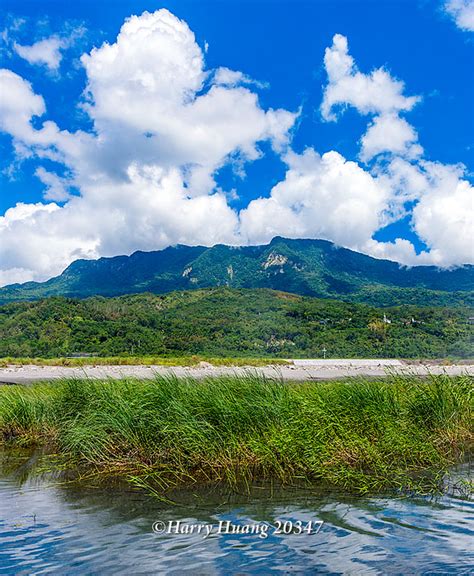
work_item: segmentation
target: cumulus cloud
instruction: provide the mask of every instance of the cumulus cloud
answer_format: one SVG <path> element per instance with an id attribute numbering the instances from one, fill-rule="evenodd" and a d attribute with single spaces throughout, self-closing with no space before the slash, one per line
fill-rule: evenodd
<path id="1" fill-rule="evenodd" d="M 61 209 L 55 203 L 44 204 L 40 203 L 32 204 L 20 203 L 7 210 L 4 216 L 0 217 L 0 259 L 3 271 L 3 278 L 8 281 L 8 271 L 13 271 L 12 282 L 20 277 L 23 281 L 32 279 L 32 270 L 49 274 L 54 271 L 54 266 L 60 252 L 64 250 L 62 243 L 66 239 L 57 237 L 51 225 L 51 215 Z M 77 246 L 74 246 L 73 250 L 77 250 Z"/>
<path id="2" fill-rule="evenodd" d="M 43 279 L 58 273 L 75 258 L 133 252 L 137 249 L 158 249 L 178 242 L 191 244 L 238 243 L 238 214 L 228 206 L 225 192 L 215 187 L 215 171 L 228 162 L 243 163 L 260 158 L 259 142 L 269 141 L 275 150 L 282 150 L 289 142 L 289 132 L 298 114 L 284 110 L 262 109 L 256 94 L 239 83 L 205 82 L 211 74 L 205 69 L 203 54 L 187 24 L 165 9 L 126 19 L 114 44 L 105 44 L 82 57 L 87 79 L 85 109 L 95 124 L 92 133 L 62 131 L 53 121 L 32 122 L 34 117 L 43 117 L 46 111 L 44 102 L 27 81 L 10 71 L 2 71 L 0 78 L 5 89 L 0 90 L 0 120 L 3 131 L 11 134 L 17 154 L 22 157 L 35 156 L 61 163 L 68 172 L 67 179 L 39 166 L 35 174 L 46 186 L 45 199 L 64 202 L 63 207 L 55 203 L 17 206 L 6 212 L 0 228 L 0 242 L 2 246 L 2 268 L 12 271 L 12 278 Z M 81 191 L 79 196 L 69 197 L 71 186 Z"/>
<path id="3" fill-rule="evenodd" d="M 367 74 L 360 72 L 353 58 L 349 53 L 347 37 L 337 34 L 333 37 L 333 45 L 326 49 L 324 60 L 328 81 L 324 91 L 321 112 L 323 119 L 327 121 L 334 121 L 338 119 L 337 111 L 352 105 L 360 114 L 375 116 L 361 140 L 361 159 L 366 162 L 381 153 L 389 153 L 413 157 L 421 154 L 423 150 L 417 142 L 418 136 L 415 130 L 400 114 L 410 110 L 420 101 L 420 96 L 404 96 L 405 87 L 403 82 L 392 77 L 389 72 L 382 68 L 378 68 Z"/>
<path id="4" fill-rule="evenodd" d="M 5 132 L 20 140 L 28 140 L 33 132 L 30 122 L 33 117 L 43 115 L 45 111 L 45 104 L 43 98 L 35 94 L 32 89 L 31 84 L 10 70 L 4 69 L 0 69 L 0 127 L 1 131 Z"/>
<path id="5" fill-rule="evenodd" d="M 37 129 L 32 122 L 39 124 L 46 111 L 44 99 L 35 93 L 30 83 L 12 71 L 5 69 L 0 69 L 0 131 L 11 135 L 17 160 L 22 160 L 34 157 L 47 159 L 65 164 L 69 167 L 73 168 L 79 173 L 90 174 L 87 168 L 95 157 L 94 149 L 97 139 L 92 135 L 79 131 L 73 134 L 65 130 L 60 130 L 56 123 L 48 120 L 44 121 Z M 38 174 L 42 173 L 41 168 Z"/>
<path id="6" fill-rule="evenodd" d="M 474 32 L 474 0 L 447 0 L 444 5 L 445 11 L 452 17 L 456 24 L 461 30 Z"/>
<path id="7" fill-rule="evenodd" d="M 338 119 L 336 111 L 350 105 L 369 118 L 368 130 L 362 137 L 360 159 L 369 164 L 364 167 L 333 150 L 321 155 L 311 147 L 299 154 L 290 149 L 291 132 L 299 112 L 262 107 L 253 88 L 256 84 L 243 73 L 222 67 L 213 71 L 205 68 L 204 55 L 188 25 L 164 9 L 126 19 L 114 43 L 106 43 L 81 57 L 86 75 L 85 100 L 82 105 L 92 121 L 93 130 L 69 132 L 47 118 L 45 102 L 25 79 L 9 70 L 0 70 L 0 130 L 10 135 L 19 161 L 29 158 L 48 161 L 48 168 L 38 165 L 36 175 L 45 187 L 44 202 L 15 205 L 0 218 L 0 283 L 46 279 L 61 272 L 72 260 L 163 248 L 176 243 L 212 245 L 216 243 L 238 244 L 267 242 L 275 235 L 321 238 L 380 257 L 389 257 L 406 264 L 427 263 L 448 266 L 473 261 L 470 241 L 472 230 L 472 190 L 461 167 L 425 161 L 415 129 L 402 117 L 420 98 L 404 96 L 404 85 L 382 68 L 365 75 L 358 70 L 344 37 L 337 34 L 325 57 L 328 79 L 321 112 L 327 120 Z M 240 167 L 262 156 L 260 144 L 266 140 L 287 165 L 286 178 L 273 187 L 269 197 L 259 197 L 238 213 L 227 204 L 235 191 L 220 190 L 215 181 L 215 173 L 226 164 Z M 409 214 L 412 227 L 430 250 L 418 255 L 409 241 L 400 237 L 389 244 L 372 239 L 377 230 Z"/>
<path id="8" fill-rule="evenodd" d="M 366 162 L 381 153 L 388 152 L 398 155 L 412 157 L 420 156 L 423 152 L 422 147 L 417 143 L 418 135 L 412 126 L 404 119 L 393 113 L 387 113 L 376 117 L 369 126 L 367 131 L 361 140 L 361 151 L 360 156 L 362 160 Z"/>
<path id="9" fill-rule="evenodd" d="M 19 283 L 19 284 L 27 282 L 31 279 L 31 271 L 20 268 L 11 268 L 4 270 L 0 269 L 0 286 L 2 286 Z"/>
<path id="10" fill-rule="evenodd" d="M 390 164 L 370 173 L 355 162 L 347 160 L 334 150 L 321 156 L 310 148 L 300 155 L 290 152 L 286 157 L 288 168 L 284 179 L 273 188 L 269 197 L 256 199 L 240 214 L 242 240 L 252 243 L 265 243 L 278 234 L 293 238 L 306 237 L 328 239 L 339 245 L 369 254 L 377 258 L 391 259 L 410 266 L 429 264 L 445 267 L 474 262 L 474 246 L 472 239 L 474 228 L 474 189 L 465 178 L 463 166 L 449 166 L 423 160 L 413 163 L 401 158 L 395 158 Z M 411 217 L 411 227 L 429 250 L 417 254 L 412 242 L 398 237 L 392 242 L 378 242 L 372 238 L 379 229 L 408 215 Z"/>
<path id="11" fill-rule="evenodd" d="M 36 65 L 43 65 L 50 69 L 55 71 L 59 68 L 62 57 L 61 51 L 68 45 L 66 39 L 55 36 L 51 36 L 51 37 L 43 39 L 31 45 L 21 45 L 15 42 L 13 46 L 14 49 L 17 54 L 31 64 Z"/>
<path id="12" fill-rule="evenodd" d="M 284 180 L 274 187 L 269 198 L 260 198 L 251 202 L 247 208 L 241 212 L 241 232 L 246 240 L 253 243 L 266 242 L 276 235 L 282 235 L 290 237 L 308 237 L 328 239 L 346 247 L 361 249 L 367 240 L 382 226 L 388 222 L 388 209 L 391 190 L 387 183 L 374 177 L 354 162 L 348 161 L 337 152 L 331 151 L 321 156 L 310 147 L 302 154 L 288 153 L 285 159 L 288 167 Z"/>
<path id="13" fill-rule="evenodd" d="M 412 225 L 418 235 L 430 249 L 429 254 L 429 260 L 436 265 L 447 266 L 462 263 L 474 263 L 474 188 L 467 180 L 463 179 L 463 168 L 458 166 L 448 166 L 438 163 L 425 161 L 421 163 L 420 170 L 427 180 L 427 186 L 413 210 L 412 217 Z M 421 257 L 426 258 L 427 254 Z"/>
<path id="14" fill-rule="evenodd" d="M 388 72 L 380 68 L 366 75 L 360 72 L 348 50 L 347 38 L 338 34 L 334 36 L 332 47 L 326 48 L 325 63 L 328 79 L 321 107 L 322 116 L 326 120 L 338 120 L 335 110 L 350 106 L 354 107 L 360 114 L 373 116 L 366 132 L 361 139 L 360 159 L 367 163 L 377 157 L 379 161 L 370 171 L 380 186 L 389 191 L 385 196 L 386 204 L 381 213 L 389 216 L 391 221 L 410 216 L 411 227 L 430 250 L 417 254 L 412 243 L 399 237 L 392 242 L 376 242 L 366 225 L 366 241 L 358 243 L 355 247 L 376 257 L 393 259 L 404 264 L 431 264 L 446 266 L 474 262 L 472 236 L 474 228 L 474 190 L 466 178 L 464 166 L 447 166 L 423 159 L 423 149 L 418 142 L 418 133 L 400 114 L 410 111 L 420 98 L 416 96 L 405 97 L 403 82 L 393 79 Z M 386 154 L 385 163 L 379 160 L 382 154 Z M 346 241 L 344 245 L 351 247 Z"/>
<path id="15" fill-rule="evenodd" d="M 190 182 L 198 171 L 199 176 L 194 179 L 207 184 L 201 188 L 191 190 L 191 193 L 208 193 L 213 181 L 210 175 L 221 166 L 229 154 L 239 155 L 245 160 L 253 160 L 259 157 L 257 142 L 269 139 L 277 149 L 288 141 L 288 131 L 294 123 L 295 115 L 284 110 L 261 110 L 256 94 L 241 86 L 213 84 L 207 92 L 197 95 L 202 90 L 207 74 L 204 68 L 203 54 L 187 24 L 164 9 L 152 14 L 146 13 L 139 17 L 134 16 L 124 23 L 114 45 L 106 44 L 81 58 L 87 72 L 90 103 L 87 108 L 101 137 L 104 146 L 101 150 L 103 166 L 115 172 L 117 163 L 106 166 L 113 158 L 105 158 L 111 147 L 107 145 L 109 138 L 113 139 L 113 147 L 123 154 L 121 165 L 126 167 L 132 161 L 152 162 L 158 157 L 161 166 L 186 165 L 186 177 Z"/>
<path id="16" fill-rule="evenodd" d="M 325 50 L 324 62 L 328 78 L 328 83 L 325 89 L 321 106 L 321 112 L 324 120 L 337 120 L 337 115 L 334 109 L 352 106 L 362 114 L 373 114 L 394 113 L 411 110 L 420 99 L 418 96 L 403 96 L 404 82 L 394 79 L 384 68 L 379 68 L 366 75 L 360 72 L 348 50 L 348 42 L 345 36 L 336 33 L 333 39 L 333 45 Z"/>
<path id="17" fill-rule="evenodd" d="M 16 268 L 15 275 L 22 271 L 25 279 L 50 277 L 60 272 L 72 261 L 78 258 L 94 258 L 132 252 L 139 249 L 144 250 L 160 249 L 176 243 L 212 245 L 218 243 L 235 241 L 235 233 L 238 221 L 236 213 L 227 206 L 226 198 L 221 194 L 189 198 L 180 173 L 177 169 L 167 170 L 155 167 L 144 167 L 132 166 L 129 170 L 129 180 L 118 184 L 108 181 L 96 186 L 87 187 L 83 192 L 83 197 L 74 197 L 62 207 L 54 203 L 20 204 L 8 210 L 0 220 L 0 261 L 6 270 Z"/>
<path id="18" fill-rule="evenodd" d="M 385 259 L 398 262 L 407 266 L 427 264 L 431 264 L 429 257 L 425 259 L 426 253 L 422 256 L 418 255 L 417 254 L 413 245 L 410 241 L 400 238 L 396 238 L 394 241 L 384 242 L 377 241 L 370 237 L 365 243 L 363 247 L 363 252 L 369 254 L 373 257 L 380 259 Z"/>
<path id="19" fill-rule="evenodd" d="M 378 242 L 372 239 L 368 240 L 363 250 L 376 257 L 393 259 L 406 265 L 430 264 L 442 267 L 447 267 L 470 263 L 474 263 L 474 244 L 472 240 L 474 231 L 474 188 L 466 178 L 465 169 L 462 165 L 444 165 L 440 163 L 422 160 L 412 163 L 400 158 L 396 158 L 379 174 L 379 178 L 392 188 L 392 192 L 398 199 L 399 217 L 410 216 L 411 228 L 429 249 L 417 254 L 411 242 L 399 238 L 393 243 Z M 410 208 L 404 208 L 405 203 L 409 203 Z"/>

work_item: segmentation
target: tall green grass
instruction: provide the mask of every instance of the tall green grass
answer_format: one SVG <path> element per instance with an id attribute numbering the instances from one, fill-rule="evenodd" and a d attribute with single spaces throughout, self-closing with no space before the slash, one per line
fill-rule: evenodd
<path id="1" fill-rule="evenodd" d="M 473 379 L 467 376 L 454 377 L 436 376 L 424 380 L 413 377 L 394 377 L 377 381 L 362 379 L 321 383 L 287 384 L 255 376 L 216 378 L 202 381 L 163 376 L 150 381 L 132 379 L 100 381 L 94 380 L 65 380 L 28 387 L 12 386 L 0 387 L 0 443 L 48 444 L 51 450 L 61 453 L 77 468 L 99 474 L 121 474 L 137 484 L 161 493 L 172 486 L 185 483 L 226 481 L 236 486 L 260 480 L 274 480 L 285 483 L 317 483 L 363 493 L 395 488 L 432 488 L 447 467 L 468 457 L 473 447 Z"/>

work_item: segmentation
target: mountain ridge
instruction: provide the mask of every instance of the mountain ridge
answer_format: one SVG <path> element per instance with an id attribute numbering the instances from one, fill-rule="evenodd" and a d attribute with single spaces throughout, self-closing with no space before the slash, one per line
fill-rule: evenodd
<path id="1" fill-rule="evenodd" d="M 439 305 L 473 304 L 474 266 L 468 265 L 450 270 L 443 270 L 433 266 L 401 267 L 397 262 L 376 259 L 370 256 L 338 246 L 325 240 L 274 238 L 269 244 L 252 246 L 230 246 L 218 244 L 211 247 L 178 245 L 151 252 L 137 251 L 129 256 L 124 255 L 88 260 L 80 259 L 73 262 L 59 275 L 44 282 L 29 282 L 22 284 L 14 284 L 0 288 L 0 304 L 16 301 L 33 300 L 50 296 L 85 297 L 96 295 L 111 296 L 145 292 L 160 293 L 218 286 L 227 286 L 235 288 L 270 288 L 307 296 L 330 298 L 381 305 L 412 304 L 423 305 L 424 302 Z"/>

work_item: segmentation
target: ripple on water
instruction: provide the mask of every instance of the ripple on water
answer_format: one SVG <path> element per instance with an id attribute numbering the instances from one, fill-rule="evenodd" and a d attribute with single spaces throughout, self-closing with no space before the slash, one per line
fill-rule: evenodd
<path id="1" fill-rule="evenodd" d="M 350 498 L 332 495 L 321 496 L 301 491 L 286 492 L 231 500 L 220 492 L 202 492 L 197 499 L 186 495 L 178 505 L 164 504 L 141 493 L 115 488 L 106 490 L 56 484 L 45 478 L 27 479 L 20 485 L 16 474 L 3 474 L 0 478 L 0 574 L 64 574 L 67 566 L 67 574 L 237 574 L 348 574 L 389 574 L 468 573 L 474 562 L 472 551 L 474 504 L 461 498 Z M 190 523 L 217 523 L 222 520 L 238 524 L 266 522 L 324 520 L 324 525 L 318 534 L 269 535 L 266 539 L 250 534 L 211 535 L 205 539 L 200 535 L 156 535 L 151 530 L 152 522 L 159 520 L 186 520 Z"/>

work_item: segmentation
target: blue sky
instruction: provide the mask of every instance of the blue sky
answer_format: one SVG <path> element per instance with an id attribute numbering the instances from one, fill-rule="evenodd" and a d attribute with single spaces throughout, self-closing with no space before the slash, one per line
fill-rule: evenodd
<path id="1" fill-rule="evenodd" d="M 64 2 L 3 0 L 1 16 L 3 78 L 0 108 L 0 215 L 0 282 L 6 283 L 51 277 L 77 257 L 90 258 L 162 248 L 168 244 L 261 243 L 275 235 L 326 238 L 337 244 L 410 265 L 433 264 L 444 267 L 472 262 L 472 186 L 474 117 L 473 4 L 472 0 L 426 1 L 223 1 L 205 2 L 88 1 Z M 117 37 L 127 18 L 133 16 L 135 24 Z"/>

